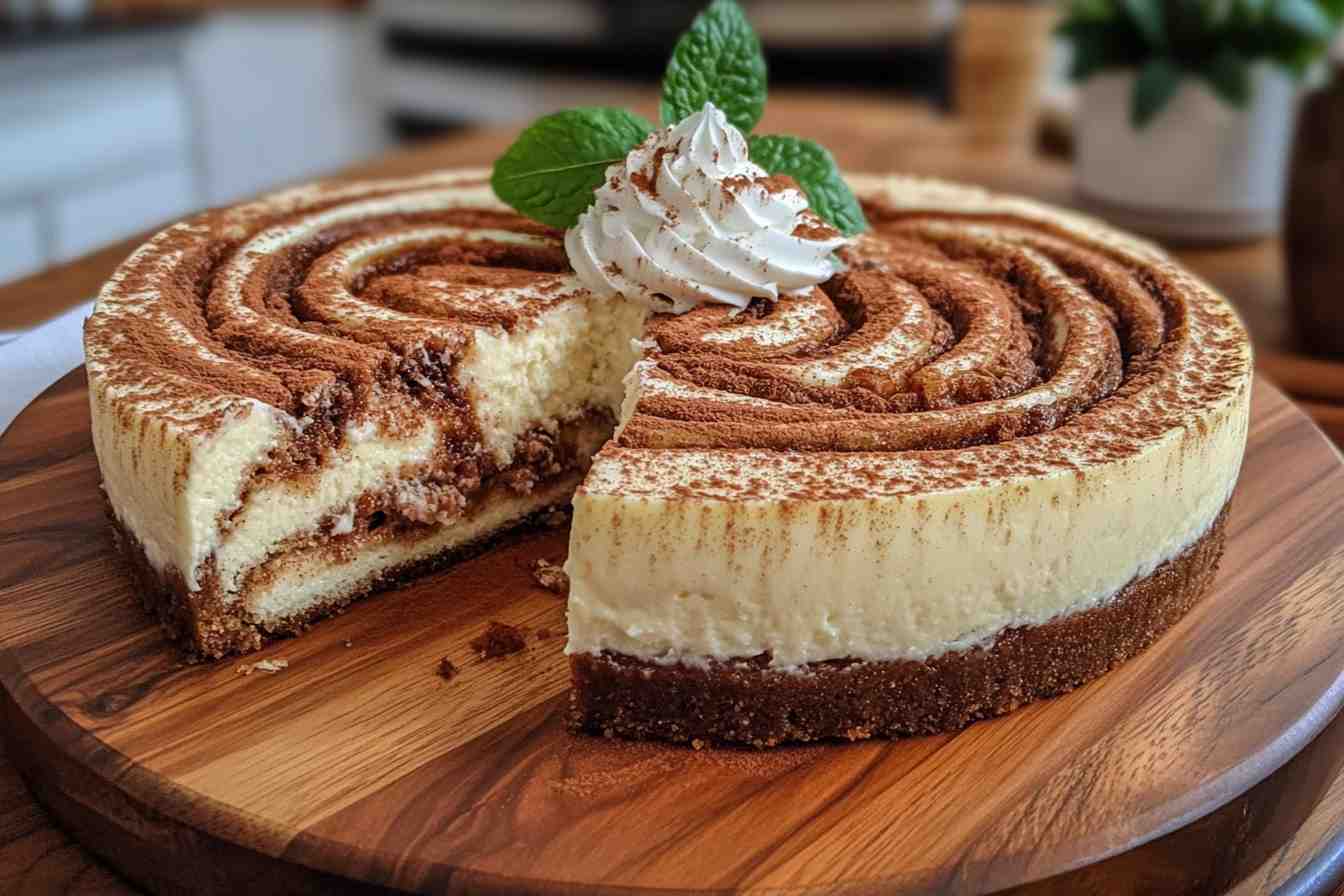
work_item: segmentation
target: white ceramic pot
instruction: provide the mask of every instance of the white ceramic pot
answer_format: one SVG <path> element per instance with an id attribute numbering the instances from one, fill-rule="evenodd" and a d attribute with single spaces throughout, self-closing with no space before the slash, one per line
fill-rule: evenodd
<path id="1" fill-rule="evenodd" d="M 1136 131 L 1129 122 L 1134 73 L 1101 74 L 1088 79 L 1081 88 L 1075 131 L 1078 186 L 1085 201 L 1116 222 L 1161 238 L 1188 241 L 1227 241 L 1252 239 L 1278 230 L 1299 90 L 1290 76 L 1269 63 L 1254 67 L 1252 100 L 1241 110 L 1218 98 L 1202 80 L 1187 76 L 1170 102 L 1146 128 Z"/>

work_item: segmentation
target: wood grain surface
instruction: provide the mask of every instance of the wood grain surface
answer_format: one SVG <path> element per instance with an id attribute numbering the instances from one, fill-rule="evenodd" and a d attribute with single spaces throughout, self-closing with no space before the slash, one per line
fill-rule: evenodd
<path id="1" fill-rule="evenodd" d="M 363 604 L 295 640 L 278 642 L 256 657 L 185 667 L 142 612 L 105 532 L 80 374 L 53 387 L 0 441 L 0 671 L 7 750 L 43 802 L 82 840 L 138 882 L 160 892 L 325 892 L 390 888 L 464 892 L 664 889 L 814 892 L 984 892 L 1016 886 L 1023 892 L 1112 892 L 1123 873 L 1145 892 L 1189 892 L 1192 878 L 1225 886 L 1251 874 L 1288 841 L 1344 763 L 1342 744 L 1284 769 L 1272 794 L 1248 789 L 1286 762 L 1328 722 L 1340 699 L 1344 659 L 1344 604 L 1337 588 L 1344 561 L 1344 465 L 1319 432 L 1271 387 L 1257 386 L 1251 441 L 1230 527 L 1229 550 L 1214 593 L 1150 651 L 1091 687 L 953 736 L 765 752 L 691 750 L 573 737 L 564 731 L 563 601 L 533 584 L 526 563 L 565 552 L 562 529 L 518 535 L 487 556 Z M 490 662 L 474 658 L 467 643 L 494 618 L 529 630 L 526 652 Z M 289 660 L 284 672 L 239 674 L 238 667 L 265 657 Z M 434 674 L 445 655 L 462 669 L 451 682 Z"/>

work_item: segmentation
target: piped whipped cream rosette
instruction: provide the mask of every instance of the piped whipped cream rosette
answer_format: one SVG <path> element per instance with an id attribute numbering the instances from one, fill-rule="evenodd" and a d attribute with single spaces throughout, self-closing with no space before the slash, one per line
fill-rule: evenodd
<path id="1" fill-rule="evenodd" d="M 831 278 L 838 265 L 832 254 L 847 242 L 841 234 L 809 210 L 807 197 L 788 177 L 771 176 L 748 158 L 747 140 L 711 102 L 673 127 L 654 132 L 617 164 L 610 166 L 591 206 L 566 233 L 565 246 L 572 265 L 585 286 L 599 295 L 622 296 L 659 310 L 681 313 L 706 302 L 744 308 L 754 299 L 801 293 Z"/>

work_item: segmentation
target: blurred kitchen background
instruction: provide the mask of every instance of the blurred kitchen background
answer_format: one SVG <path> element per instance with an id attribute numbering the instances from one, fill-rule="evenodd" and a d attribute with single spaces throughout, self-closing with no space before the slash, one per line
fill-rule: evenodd
<path id="1" fill-rule="evenodd" d="M 58 262 L 202 206 L 231 202 L 274 186 L 338 170 L 401 142 L 491 124 L 517 123 L 566 106 L 590 104 L 638 105 L 653 96 L 672 43 L 703 4 L 698 0 L 412 0 L 261 2 L 218 0 L 0 0 L 9 10 L 0 37 L 0 282 Z M 965 13 L 958 0 L 853 0 L 833 3 L 804 0 L 760 0 L 747 6 L 770 51 L 772 89 L 828 89 L 908 98 L 948 112 L 956 105 L 954 51 Z M 1018 2 L 1016 14 L 1046 21 L 1039 11 Z"/>
<path id="2" fill-rule="evenodd" d="M 1182 249 L 1181 258 L 1229 294 L 1249 322 L 1264 361 L 1338 438 L 1344 439 L 1344 363 L 1316 364 L 1313 358 L 1344 354 L 1344 245 L 1344 86 L 1330 60 L 1343 0 L 743 0 L 768 50 L 772 91 L 764 125 L 822 140 L 848 168 L 897 169 L 965 180 L 1082 208 Z M 488 165 L 520 125 L 541 113 L 578 104 L 628 105 L 655 118 L 657 87 L 671 44 L 706 0 L 0 0 L 0 284 L 30 278 L 0 297 L 49 288 L 36 273 L 208 205 L 225 204 L 283 184 L 352 169 L 389 173 L 434 165 L 436 138 L 455 139 L 454 161 Z"/>

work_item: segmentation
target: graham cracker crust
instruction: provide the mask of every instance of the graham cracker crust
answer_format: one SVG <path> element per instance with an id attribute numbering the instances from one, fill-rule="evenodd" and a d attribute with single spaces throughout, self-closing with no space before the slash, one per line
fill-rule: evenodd
<path id="1" fill-rule="evenodd" d="M 703 746 L 714 744 L 768 747 L 786 742 L 936 734 L 959 730 L 978 720 L 1005 714 L 1030 702 L 1063 694 L 1091 681 L 1141 652 L 1186 614 L 1209 589 L 1223 552 L 1228 509 L 1226 505 L 1206 534 L 1179 555 L 1132 582 L 1105 604 L 1037 626 L 1008 629 L 989 647 L 941 655 L 925 661 L 832 661 L 810 664 L 799 671 L 772 670 L 766 656 L 737 661 L 711 661 L 705 668 L 662 664 L 609 653 L 571 656 L 571 727 L 577 731 L 636 739 L 657 739 Z"/>

